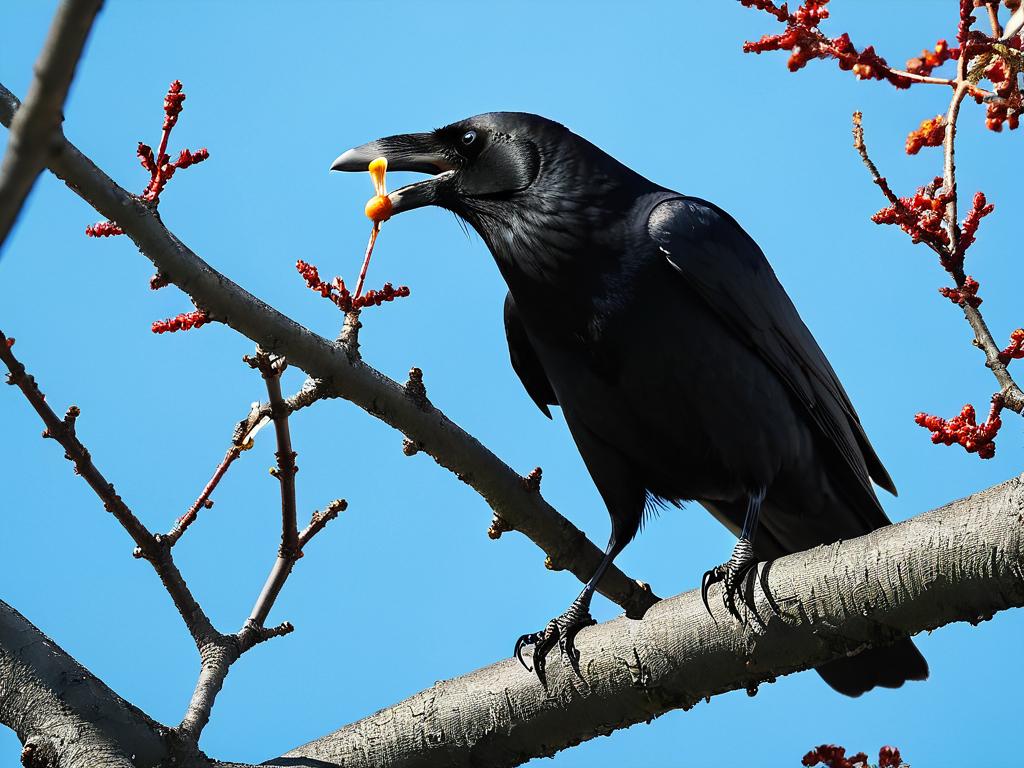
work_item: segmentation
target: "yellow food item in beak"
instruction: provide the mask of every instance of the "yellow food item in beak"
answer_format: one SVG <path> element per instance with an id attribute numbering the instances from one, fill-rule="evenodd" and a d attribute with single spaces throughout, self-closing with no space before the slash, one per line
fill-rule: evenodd
<path id="1" fill-rule="evenodd" d="M 372 179 L 376 195 L 368 201 L 365 207 L 365 213 L 377 226 L 391 217 L 393 207 L 386 191 L 385 178 L 387 167 L 387 160 L 384 156 L 374 160 L 369 164 L 368 169 Z"/>

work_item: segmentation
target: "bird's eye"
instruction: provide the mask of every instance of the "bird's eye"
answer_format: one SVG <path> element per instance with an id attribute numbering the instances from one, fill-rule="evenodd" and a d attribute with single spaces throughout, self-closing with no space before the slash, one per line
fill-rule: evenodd
<path id="1" fill-rule="evenodd" d="M 476 141 L 477 137 L 477 133 L 473 130 L 469 130 L 462 135 L 461 140 L 462 144 L 467 147 L 471 145 Z"/>

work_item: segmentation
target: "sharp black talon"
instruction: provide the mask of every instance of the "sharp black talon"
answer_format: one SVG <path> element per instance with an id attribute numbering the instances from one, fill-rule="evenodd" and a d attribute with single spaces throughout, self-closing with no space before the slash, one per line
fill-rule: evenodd
<path id="1" fill-rule="evenodd" d="M 522 655 L 522 651 L 525 646 L 537 643 L 543 637 L 543 633 L 536 632 L 520 636 L 516 642 L 514 652 L 514 657 L 517 658 L 524 668 L 529 672 L 533 672 L 533 667 L 527 664 Z"/>
<path id="2" fill-rule="evenodd" d="M 753 552 L 753 546 L 749 540 L 741 538 L 736 545 L 728 562 L 705 573 L 702 582 L 702 597 L 707 610 L 711 614 L 707 593 L 712 583 L 723 582 L 722 592 L 723 602 L 728 612 L 738 619 L 742 620 L 737 607 L 737 595 L 748 608 L 753 609 L 752 600 L 749 596 L 744 596 L 741 591 L 744 581 L 757 562 Z"/>
<path id="3" fill-rule="evenodd" d="M 551 620 L 542 632 L 523 635 L 517 640 L 514 655 L 526 669 L 535 673 L 543 687 L 547 688 L 545 671 L 547 654 L 557 643 L 561 655 L 568 658 L 570 665 L 576 673 L 580 676 L 579 661 L 580 655 L 575 646 L 575 637 L 581 629 L 596 623 L 587 610 L 575 602 L 563 615 Z M 533 667 L 528 666 L 522 656 L 524 646 L 533 644 Z"/>
<path id="4" fill-rule="evenodd" d="M 709 615 L 713 617 L 708 598 L 708 594 L 709 590 L 712 585 L 721 581 L 724 575 L 724 570 L 721 566 L 718 566 L 705 572 L 702 578 L 701 590 L 701 594 L 703 602 Z"/>

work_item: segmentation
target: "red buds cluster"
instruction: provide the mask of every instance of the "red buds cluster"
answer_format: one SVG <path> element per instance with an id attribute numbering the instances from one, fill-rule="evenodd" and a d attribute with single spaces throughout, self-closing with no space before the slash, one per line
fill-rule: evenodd
<path id="1" fill-rule="evenodd" d="M 155 205 L 159 202 L 159 198 L 167 183 L 177 170 L 187 168 L 208 159 L 209 153 L 207 149 L 203 148 L 193 152 L 187 149 L 181 151 L 177 160 L 172 162 L 166 151 L 170 133 L 176 123 L 183 108 L 183 102 L 186 97 L 180 81 L 176 80 L 170 85 L 164 100 L 164 117 L 161 139 L 157 152 L 144 143 L 138 142 L 137 155 L 143 168 L 150 174 L 150 180 L 140 197 Z M 99 223 L 86 228 L 86 235 L 90 237 L 104 237 L 123 234 L 123 230 L 117 225 L 109 221 Z"/>
<path id="2" fill-rule="evenodd" d="M 970 29 L 974 22 L 973 10 L 975 6 L 974 0 L 960 0 L 960 17 L 957 36 L 958 41 L 963 45 L 968 42 L 970 35 Z"/>
<path id="3" fill-rule="evenodd" d="M 931 186 L 919 188 L 913 197 L 901 198 L 896 202 L 873 215 L 872 220 L 878 224 L 895 224 L 908 233 L 914 243 L 925 242 L 943 246 L 949 244 L 949 237 L 943 226 L 942 216 L 946 205 L 954 198 L 954 193 L 941 189 L 942 179 L 937 177 Z"/>
<path id="4" fill-rule="evenodd" d="M 915 155 L 924 147 L 933 147 L 942 145 L 945 135 L 945 118 L 941 114 L 934 118 L 923 120 L 918 128 L 908 135 L 905 148 L 908 155 Z"/>
<path id="5" fill-rule="evenodd" d="M 940 294 L 948 299 L 953 303 L 958 305 L 965 304 L 970 306 L 976 308 L 982 304 L 983 300 L 977 295 L 980 285 L 975 279 L 968 275 L 965 278 L 962 287 L 957 288 L 941 287 L 938 289 Z"/>
<path id="6" fill-rule="evenodd" d="M 745 52 L 788 50 L 790 71 L 802 69 L 811 59 L 833 59 L 843 71 L 851 71 L 860 79 L 884 80 L 901 89 L 920 82 L 954 88 L 949 113 L 955 121 L 959 105 L 966 95 L 987 106 L 986 125 L 992 131 L 1017 128 L 1024 108 L 1024 95 L 1018 81 L 1024 66 L 1024 41 L 1020 35 L 1000 40 L 997 0 L 960 0 L 956 47 L 941 39 L 934 47 L 907 61 L 904 71 L 894 70 L 870 46 L 859 51 L 846 33 L 830 39 L 817 26 L 828 17 L 827 0 L 807 0 L 793 13 L 786 4 L 777 5 L 769 0 L 739 0 L 742 5 L 765 12 L 786 27 L 780 34 L 763 36 L 759 41 L 743 43 Z M 945 146 L 945 174 L 909 197 L 897 197 L 868 154 L 864 141 L 860 112 L 854 114 L 854 146 L 890 205 L 871 216 L 874 223 L 897 225 L 916 243 L 925 243 L 938 254 L 940 265 L 953 277 L 953 287 L 940 287 L 940 294 L 961 307 L 976 331 L 976 343 L 987 351 L 992 364 L 997 348 L 986 328 L 978 331 L 979 283 L 965 272 L 965 254 L 973 246 L 982 219 L 994 210 L 983 193 L 976 193 L 969 211 L 959 228 L 953 216 L 959 202 L 952 158 L 954 133 L 943 115 L 923 120 L 906 138 L 905 151 L 913 156 L 925 147 Z M 916 423 L 931 430 L 933 443 L 958 444 L 985 459 L 995 454 L 994 438 L 1001 424 L 1002 396 L 995 395 L 988 419 L 979 426 L 973 406 L 965 406 L 960 415 L 948 421 L 928 414 L 917 414 Z M 840 748 L 824 746 L 806 755 L 804 764 L 846 765 L 851 761 Z M 1024 357 L 1024 328 L 1011 334 L 1011 343 L 996 354 L 1003 365 Z M 987 6 L 992 23 L 992 36 L 973 29 L 976 9 Z M 884 767 L 900 765 L 898 751 L 881 752 L 879 764 Z M 955 74 L 948 77 L 934 76 L 934 71 L 951 60 L 959 61 Z M 1005 0 L 1003 5 L 1017 13 L 1021 0 Z M 991 82 L 990 90 L 980 86 L 983 79 Z"/>
<path id="7" fill-rule="evenodd" d="M 120 235 L 124 233 L 120 226 L 110 221 L 103 221 L 87 227 L 85 231 L 86 236 L 99 238 Z"/>
<path id="8" fill-rule="evenodd" d="M 323 297 L 328 299 L 344 312 L 361 309 L 368 306 L 380 306 L 382 303 L 409 296 L 411 290 L 406 286 L 400 286 L 396 288 L 390 283 L 386 283 L 380 291 L 370 290 L 361 295 L 353 296 L 340 277 L 336 277 L 329 283 L 322 281 L 316 267 L 301 260 L 297 260 L 296 268 L 310 289 L 318 293 Z"/>
<path id="9" fill-rule="evenodd" d="M 790 71 L 798 71 L 813 59 L 835 59 L 842 70 L 851 71 L 860 79 L 886 80 L 899 88 L 908 88 L 913 83 L 908 78 L 895 72 L 871 45 L 860 52 L 845 33 L 835 38 L 828 38 L 817 28 L 819 23 L 828 17 L 827 0 L 806 0 L 794 13 L 790 13 L 786 4 L 779 6 L 765 0 L 739 0 L 743 5 L 767 12 L 787 27 L 781 34 L 765 35 L 758 41 L 746 41 L 742 49 L 749 53 L 761 53 L 766 51 L 785 50 L 791 54 L 787 64 Z"/>
<path id="10" fill-rule="evenodd" d="M 988 104 L 986 112 L 986 127 L 995 132 L 1001 132 L 1005 124 L 1011 131 L 1019 128 L 1019 115 L 1024 109 L 1024 98 L 1018 89 L 1001 102 L 995 102 Z"/>
<path id="11" fill-rule="evenodd" d="M 802 765 L 810 767 L 819 765 L 823 765 L 829 768 L 868 768 L 868 756 L 863 752 L 847 757 L 844 748 L 834 745 L 822 745 L 807 753 L 802 759 Z M 898 748 L 886 746 L 879 751 L 879 768 L 899 768 L 903 765 Z"/>
<path id="12" fill-rule="evenodd" d="M 959 253 L 962 262 L 963 255 L 974 242 L 982 218 L 993 212 L 994 205 L 988 203 L 985 194 L 977 191 L 972 202 L 972 207 L 962 224 L 959 245 Z"/>
<path id="13" fill-rule="evenodd" d="M 380 291 L 368 290 L 365 294 L 353 298 L 353 308 L 358 309 L 371 305 L 375 306 L 379 306 L 383 303 L 392 301 L 396 298 L 402 298 L 410 296 L 410 289 L 406 286 L 400 286 L 396 289 L 390 282 L 386 282 Z"/>
<path id="14" fill-rule="evenodd" d="M 879 768 L 899 768 L 903 764 L 901 756 L 898 748 L 890 746 L 885 746 L 880 749 L 879 756 Z"/>
<path id="15" fill-rule="evenodd" d="M 1019 117 L 1024 105 L 1024 99 L 1018 86 L 1017 70 L 1009 65 L 1004 58 L 996 58 L 985 70 L 985 76 L 992 82 L 993 90 L 998 98 L 988 103 L 986 113 L 986 127 L 995 132 L 1001 132 L 1005 124 L 1012 131 L 1019 127 Z"/>
<path id="16" fill-rule="evenodd" d="M 959 58 L 961 49 L 957 47 L 950 47 L 945 39 L 940 39 L 931 51 L 923 50 L 921 56 L 907 61 L 906 70 L 911 73 L 923 76 L 930 76 L 935 69 L 950 60 Z"/>
<path id="17" fill-rule="evenodd" d="M 998 353 L 998 358 L 1004 365 L 1009 364 L 1010 361 L 1016 359 L 1024 359 L 1024 329 L 1017 329 L 1010 334 L 1010 344 Z"/>
<path id="18" fill-rule="evenodd" d="M 169 131 L 173 128 L 177 121 L 178 117 L 183 109 L 183 103 L 186 98 L 186 96 L 182 89 L 183 87 L 181 81 L 175 80 L 171 84 L 165 97 L 163 106 L 165 113 L 165 117 L 163 127 L 163 131 Z"/>
<path id="19" fill-rule="evenodd" d="M 167 332 L 187 331 L 194 328 L 198 328 L 212 321 L 205 311 L 199 310 L 193 312 L 183 313 L 169 319 L 154 322 L 151 329 L 153 333 L 161 334 Z"/>
<path id="20" fill-rule="evenodd" d="M 985 422 L 979 425 L 976 420 L 976 412 L 973 406 L 969 404 L 965 405 L 959 415 L 948 421 L 939 417 L 919 412 L 915 417 L 916 423 L 932 432 L 931 438 L 933 443 L 947 445 L 960 444 L 968 453 L 977 453 L 981 459 L 991 459 L 995 454 L 996 447 L 994 440 L 1002 424 L 1000 416 L 1003 406 L 1003 397 L 997 394 L 993 396 L 989 415 Z"/>
<path id="21" fill-rule="evenodd" d="M 825 765 L 829 768 L 867 768 L 868 756 L 863 752 L 847 757 L 844 748 L 834 745 L 822 745 L 803 756 L 802 765 L 807 766 Z"/>

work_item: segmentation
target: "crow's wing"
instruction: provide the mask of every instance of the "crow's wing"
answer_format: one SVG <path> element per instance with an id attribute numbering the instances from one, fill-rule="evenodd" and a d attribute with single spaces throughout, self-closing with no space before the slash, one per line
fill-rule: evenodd
<path id="1" fill-rule="evenodd" d="M 531 398 L 542 412 L 550 419 L 551 415 L 548 405 L 557 405 L 557 399 L 552 387 L 531 343 L 523 325 L 513 298 L 509 292 L 506 296 L 504 307 L 504 320 L 511 364 Z"/>
<path id="2" fill-rule="evenodd" d="M 868 475 L 881 487 L 895 494 L 896 488 L 869 441 L 851 403 L 835 373 L 772 270 L 759 247 L 727 213 L 708 202 L 692 197 L 674 197 L 656 205 L 648 219 L 648 231 L 672 265 L 710 306 L 723 323 L 760 354 L 805 407 L 809 416 L 834 446 L 855 477 L 874 500 Z"/>

